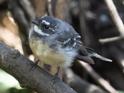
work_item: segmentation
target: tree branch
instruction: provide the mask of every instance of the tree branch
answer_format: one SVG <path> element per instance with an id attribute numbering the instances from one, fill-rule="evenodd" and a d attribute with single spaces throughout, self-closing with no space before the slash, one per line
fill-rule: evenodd
<path id="1" fill-rule="evenodd" d="M 117 11 L 116 7 L 113 2 L 113 0 L 105 0 L 106 6 L 107 4 L 108 9 L 110 12 L 110 14 L 119 32 L 122 37 L 124 37 L 124 25 Z"/>
<path id="2" fill-rule="evenodd" d="M 31 24 L 30 24 L 32 19 L 35 17 L 35 14 L 34 14 L 32 6 L 30 4 L 29 0 L 20 0 L 22 1 L 16 0 L 8 0 L 8 7 L 15 21 L 18 25 L 19 29 L 19 34 L 21 39 L 23 51 L 24 51 L 25 56 L 28 56 L 31 52 L 30 47 L 29 49 L 28 39 L 28 35 Z"/>
<path id="3" fill-rule="evenodd" d="M 106 92 L 98 86 L 97 86 L 86 81 L 80 78 L 80 77 L 73 73 L 74 72 L 70 69 L 66 69 L 66 75 L 65 82 L 67 82 L 67 84 L 68 84 L 79 93 L 108 93 Z"/>
<path id="4" fill-rule="evenodd" d="M 110 84 L 99 75 L 95 72 L 89 64 L 79 61 L 79 62 L 84 69 L 88 72 L 91 77 L 92 75 L 92 77 L 96 82 L 97 80 L 97 83 L 103 87 L 108 93 L 118 93 Z"/>
<path id="5" fill-rule="evenodd" d="M 41 68 L 36 65 L 34 65 L 34 63 L 30 61 L 25 57 L 20 54 L 17 50 L 10 48 L 5 45 L 1 43 L 0 44 L 0 67 L 15 77 L 22 85 L 22 86 L 31 88 L 38 92 L 39 93 L 77 93 L 67 85 L 65 84 L 59 79 L 58 78 L 51 75 L 46 72 Z"/>

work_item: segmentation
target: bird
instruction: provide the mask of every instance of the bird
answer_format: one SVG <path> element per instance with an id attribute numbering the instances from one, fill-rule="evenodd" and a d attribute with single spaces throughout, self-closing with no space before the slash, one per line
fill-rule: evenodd
<path id="1" fill-rule="evenodd" d="M 99 58 L 106 61 L 111 61 L 110 59 L 106 58 L 103 57 L 98 54 L 91 49 L 86 48 L 81 41 L 81 37 L 75 30 L 71 25 L 64 21 L 60 19 L 50 16 L 45 16 L 41 17 L 38 17 L 32 20 L 31 28 L 29 32 L 29 44 L 32 51 L 36 58 L 38 58 L 38 60 L 44 64 L 49 65 L 54 69 L 50 72 L 53 76 L 54 75 L 58 72 L 57 69 L 57 68 L 61 68 L 66 69 L 66 68 L 71 66 L 75 59 L 76 60 L 82 60 L 85 62 L 92 64 L 94 63 L 94 61 L 91 57 L 93 56 L 97 58 Z"/>

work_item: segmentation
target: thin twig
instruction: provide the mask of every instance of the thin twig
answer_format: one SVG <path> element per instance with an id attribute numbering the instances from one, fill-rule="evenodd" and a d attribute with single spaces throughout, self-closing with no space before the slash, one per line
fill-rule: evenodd
<path id="1" fill-rule="evenodd" d="M 65 73 L 66 71 L 66 77 L 65 82 L 66 82 L 79 93 L 94 93 L 95 90 L 95 93 L 107 93 L 107 92 L 100 88 L 100 87 L 85 81 L 86 80 L 81 79 L 80 77 L 75 74 L 74 73 L 71 69 L 66 69 Z"/>
<path id="2" fill-rule="evenodd" d="M 86 24 L 86 13 L 85 15 L 86 11 L 87 7 L 88 9 L 87 3 L 90 1 L 86 0 L 79 0 L 79 7 L 80 11 L 79 16 L 80 26 L 81 32 L 82 40 L 84 43 L 85 44 L 89 41 L 88 34 L 88 28 Z"/>
<path id="3" fill-rule="evenodd" d="M 47 0 L 47 2 L 48 14 L 49 16 L 53 16 L 53 11 L 52 4 L 52 0 Z"/>
<path id="4" fill-rule="evenodd" d="M 118 93 L 109 83 L 96 73 L 89 64 L 85 63 L 81 61 L 78 62 L 81 64 L 81 65 L 89 74 L 96 82 L 104 88 L 107 92 L 112 93 Z"/>
<path id="5" fill-rule="evenodd" d="M 124 25 L 117 11 L 116 7 L 113 2 L 113 0 L 105 0 L 105 2 L 110 12 L 110 14 L 119 32 L 122 37 L 124 37 Z"/>
<path id="6" fill-rule="evenodd" d="M 111 56 L 116 60 L 118 65 L 119 65 L 120 68 L 124 75 L 124 54 L 122 49 L 121 51 L 118 47 L 114 46 L 110 46 L 109 49 Z M 114 55 L 113 56 L 113 54 L 114 54 Z"/>
<path id="7" fill-rule="evenodd" d="M 113 42 L 118 41 L 122 39 L 120 36 L 116 36 L 116 37 L 107 38 L 101 39 L 99 39 L 99 41 L 101 44 Z"/>
<path id="8" fill-rule="evenodd" d="M 35 14 L 34 14 L 32 6 L 31 6 L 29 1 L 27 0 L 26 1 L 22 0 L 21 1 L 17 0 L 8 0 L 8 6 L 11 13 L 15 21 L 18 25 L 19 27 L 19 31 L 20 29 L 19 34 L 21 39 L 23 50 L 25 55 L 28 56 L 30 53 L 30 49 L 28 43 L 28 35 L 30 27 L 31 20 L 35 17 Z"/>

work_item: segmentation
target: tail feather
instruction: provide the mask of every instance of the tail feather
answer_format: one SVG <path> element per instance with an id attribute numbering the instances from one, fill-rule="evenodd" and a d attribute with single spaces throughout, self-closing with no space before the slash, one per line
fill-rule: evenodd
<path id="1" fill-rule="evenodd" d="M 93 57 L 97 58 L 104 61 L 111 62 L 112 62 L 112 60 L 102 56 L 95 52 L 93 49 L 85 47 L 81 47 L 79 52 L 79 56 L 78 54 L 77 59 L 81 60 L 88 63 L 93 64 L 95 63 L 92 58 Z"/>
<path id="2" fill-rule="evenodd" d="M 88 52 L 88 56 L 97 58 L 104 61 L 111 62 L 112 62 L 112 60 L 102 56 L 94 51 L 94 50 L 90 48 L 86 48 L 87 52 Z"/>
<path id="3" fill-rule="evenodd" d="M 88 56 L 84 56 L 78 55 L 77 58 L 79 60 L 81 60 L 85 62 L 90 64 L 94 64 L 95 63 L 93 59 L 92 58 Z"/>

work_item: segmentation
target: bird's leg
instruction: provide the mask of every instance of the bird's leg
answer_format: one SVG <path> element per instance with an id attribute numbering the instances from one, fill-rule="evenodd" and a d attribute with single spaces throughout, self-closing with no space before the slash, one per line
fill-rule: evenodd
<path id="1" fill-rule="evenodd" d="M 39 63 L 39 59 L 35 58 L 34 61 L 35 64 L 37 65 Z"/>
<path id="2" fill-rule="evenodd" d="M 62 80 L 63 78 L 63 71 L 61 67 L 60 66 L 56 69 L 58 69 L 55 75 L 58 77 Z"/>
<path id="3" fill-rule="evenodd" d="M 43 64 L 43 69 L 44 69 L 49 72 L 50 72 L 51 68 L 51 66 L 47 64 Z"/>
<path id="4" fill-rule="evenodd" d="M 35 69 L 36 65 L 39 63 L 39 59 L 35 58 L 34 59 L 34 66 L 33 64 L 31 68 L 32 70 Z"/>

